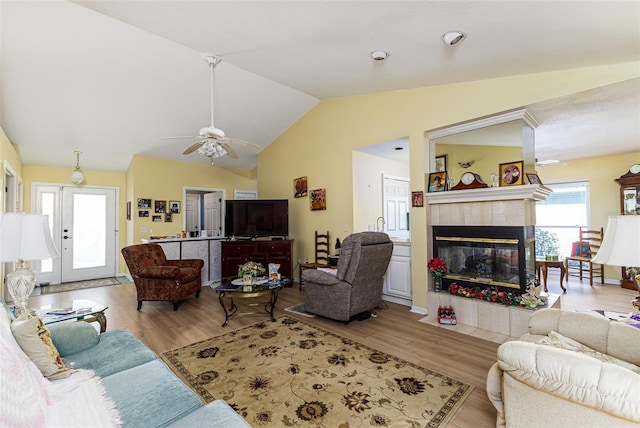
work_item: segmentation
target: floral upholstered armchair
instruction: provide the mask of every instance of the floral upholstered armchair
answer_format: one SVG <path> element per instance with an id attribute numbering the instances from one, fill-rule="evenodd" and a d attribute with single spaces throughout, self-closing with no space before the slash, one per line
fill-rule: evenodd
<path id="1" fill-rule="evenodd" d="M 305 282 L 305 311 L 336 320 L 349 322 L 353 316 L 378 307 L 382 300 L 382 296 L 384 276 L 388 267 L 393 249 L 393 244 L 388 235 L 380 232 L 362 232 L 350 235 L 345 238 L 342 244 L 336 275 L 318 270 L 304 270 L 302 274 Z"/>
<path id="2" fill-rule="evenodd" d="M 164 252 L 161 246 L 157 244 L 139 244 L 126 247 L 121 250 L 137 290 L 137 309 L 140 310 L 143 301 L 173 301 L 174 310 L 177 310 L 179 301 L 194 293 L 198 299 L 201 289 L 201 271 L 204 265 L 203 260 L 197 259 L 167 260 Z"/>

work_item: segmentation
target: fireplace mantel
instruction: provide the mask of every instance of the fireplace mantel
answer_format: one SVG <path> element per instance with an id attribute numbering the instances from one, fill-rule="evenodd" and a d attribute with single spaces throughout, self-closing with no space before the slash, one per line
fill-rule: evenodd
<path id="1" fill-rule="evenodd" d="M 535 225 L 535 203 L 539 200 L 544 201 L 552 193 L 552 189 L 536 184 L 532 185 L 511 186 L 426 193 L 426 200 L 430 213 L 428 224 L 432 226 L 439 225 L 514 226 L 524 226 Z"/>
<path id="2" fill-rule="evenodd" d="M 534 184 L 526 185 L 498 187 L 438 192 L 426 193 L 426 201 L 428 205 L 473 202 L 489 202 L 509 200 L 539 200 L 544 201 L 553 191 L 549 188 L 542 185 Z"/>

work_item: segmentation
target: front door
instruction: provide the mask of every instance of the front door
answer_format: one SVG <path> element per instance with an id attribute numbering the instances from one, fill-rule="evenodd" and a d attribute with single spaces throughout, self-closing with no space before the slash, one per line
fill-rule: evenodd
<path id="1" fill-rule="evenodd" d="M 117 200 L 116 189 L 108 188 L 36 185 L 36 211 L 49 216 L 53 238 L 60 255 L 60 259 L 41 262 L 41 272 L 38 276 L 38 282 L 57 283 L 116 276 L 117 216 Z"/>

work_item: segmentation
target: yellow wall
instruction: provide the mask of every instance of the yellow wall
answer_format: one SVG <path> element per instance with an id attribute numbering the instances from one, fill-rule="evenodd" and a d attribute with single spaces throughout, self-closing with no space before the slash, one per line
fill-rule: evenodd
<path id="1" fill-rule="evenodd" d="M 319 214 L 296 202 L 290 213 L 290 232 L 295 240 L 294 256 L 312 254 L 314 228 L 321 221 L 333 233 L 342 232 L 344 224 L 353 223 L 353 200 L 351 150 L 409 135 L 411 191 L 425 190 L 424 175 L 428 171 L 429 159 L 434 156 L 425 145 L 425 132 L 452 124 L 506 111 L 541 101 L 633 78 L 640 77 L 638 63 L 614 65 L 562 71 L 384 93 L 322 101 L 259 154 L 258 162 L 258 189 L 261 197 L 292 198 L 292 179 L 308 175 L 311 188 L 323 187 L 327 189 L 327 210 Z M 427 268 L 427 251 L 426 208 L 411 208 L 413 308 L 420 311 L 426 311 Z"/>
<path id="2" fill-rule="evenodd" d="M 117 188 L 119 193 L 118 214 L 120 235 L 118 244 L 120 248 L 133 243 L 138 243 L 144 238 L 148 238 L 149 234 L 140 232 L 141 228 L 153 229 L 154 235 L 174 235 L 182 230 L 184 206 L 181 206 L 181 214 L 174 214 L 172 222 L 152 222 L 152 217 L 138 219 L 137 198 L 148 198 L 153 200 L 182 201 L 184 186 L 222 189 L 226 191 L 227 198 L 233 198 L 233 189 L 256 190 L 256 181 L 252 176 L 256 174 L 251 171 L 239 170 L 235 171 L 203 164 L 196 164 L 184 162 L 175 162 L 157 158 L 134 157 L 127 173 L 108 172 L 82 169 L 87 180 L 81 186 L 104 186 Z M 25 211 L 31 212 L 32 185 L 35 182 L 71 185 L 70 178 L 72 168 L 58 168 L 27 165 L 22 167 L 24 183 Z M 132 201 L 132 221 L 126 221 L 126 201 Z M 120 255 L 118 267 L 118 272 L 127 272 L 126 264 Z"/>
<path id="3" fill-rule="evenodd" d="M 608 216 L 620 214 L 620 186 L 613 180 L 627 173 L 631 164 L 640 163 L 640 150 L 630 153 L 593 158 L 587 158 L 569 161 L 564 167 L 539 167 L 537 171 L 542 183 L 546 184 L 571 181 L 589 181 L 590 217 L 590 226 L 596 228 L 603 227 L 606 236 L 606 228 L 608 220 Z M 608 266 L 605 269 L 605 278 L 616 281 L 621 278 L 620 268 Z"/>
<path id="4" fill-rule="evenodd" d="M 353 223 L 352 230 L 357 232 L 371 230 L 368 226 L 376 224 L 376 220 L 379 216 L 383 216 L 383 174 L 409 179 L 409 168 L 407 164 L 386 159 L 361 152 L 353 151 Z M 336 230 L 331 237 L 338 237 L 342 240 L 348 233 Z M 311 258 L 312 255 L 305 255 L 305 258 Z"/>
<path id="5" fill-rule="evenodd" d="M 506 147 L 488 146 L 451 144 L 453 145 L 437 145 L 436 156 L 447 155 L 447 166 L 449 177 L 457 183 L 464 172 L 471 171 L 479 174 L 485 183 L 491 185 L 491 173 L 499 173 L 499 164 L 504 163 L 523 160 L 523 151 L 522 147 Z M 468 162 L 472 160 L 474 161 L 473 165 L 467 169 L 461 167 L 457 162 Z"/>
<path id="6" fill-rule="evenodd" d="M 22 163 L 20 155 L 17 146 L 14 146 L 10 141 L 1 127 L 0 130 L 0 163 L 8 162 L 11 167 L 15 170 L 18 176 L 22 176 Z M 4 172 L 0 178 L 0 182 L 4 186 L 3 180 L 4 178 Z"/>
<path id="7" fill-rule="evenodd" d="M 145 198 L 154 200 L 179 201 L 183 204 L 183 187 L 221 189 L 225 191 L 225 199 L 233 199 L 234 190 L 256 190 L 257 186 L 253 171 L 228 169 L 204 164 L 199 164 L 136 156 L 131 162 L 126 179 L 128 190 L 127 201 L 132 201 L 132 220 L 127 228 L 128 232 L 127 244 L 140 243 L 141 239 L 148 239 L 151 228 L 155 236 L 174 236 L 183 229 L 184 217 L 184 208 L 182 204 L 180 214 L 174 214 L 172 222 L 152 222 L 153 207 L 150 211 L 150 216 L 145 218 L 138 217 L 137 198 Z M 147 227 L 147 232 L 140 231 L 143 227 Z M 261 199 L 267 197 L 260 194 Z"/>
<path id="8" fill-rule="evenodd" d="M 126 175 L 123 173 L 82 169 L 86 179 L 81 186 L 113 187 L 118 189 L 118 219 L 120 230 L 118 246 L 121 248 L 126 244 L 126 234 L 123 229 L 126 222 Z M 24 192 L 24 207 L 25 212 L 32 212 L 32 201 L 33 183 L 46 183 L 62 185 L 73 186 L 70 178 L 73 168 L 58 168 L 28 165 L 23 165 Z M 126 266 L 122 257 L 120 255 L 118 266 L 118 272 L 126 272 Z"/>

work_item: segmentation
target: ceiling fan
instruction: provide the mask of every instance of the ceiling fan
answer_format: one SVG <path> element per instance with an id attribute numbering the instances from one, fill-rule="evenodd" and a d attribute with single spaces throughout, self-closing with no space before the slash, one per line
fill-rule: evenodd
<path id="1" fill-rule="evenodd" d="M 552 159 L 544 160 L 540 161 L 536 158 L 535 162 L 535 166 L 541 167 L 552 166 L 556 167 L 565 166 L 567 162 L 562 162 L 558 160 Z"/>
<path id="2" fill-rule="evenodd" d="M 221 60 L 220 56 L 208 55 L 204 59 L 208 64 L 210 68 L 210 81 L 211 119 L 210 126 L 201 128 L 198 135 L 194 136 L 183 136 L 164 138 L 165 139 L 175 139 L 192 138 L 197 141 L 187 148 L 182 154 L 187 155 L 196 151 L 210 158 L 212 166 L 215 158 L 227 155 L 232 158 L 238 158 L 238 153 L 228 144 L 235 143 L 259 150 L 260 146 L 240 139 L 227 137 L 222 129 L 216 128 L 214 124 L 214 68 Z"/>

